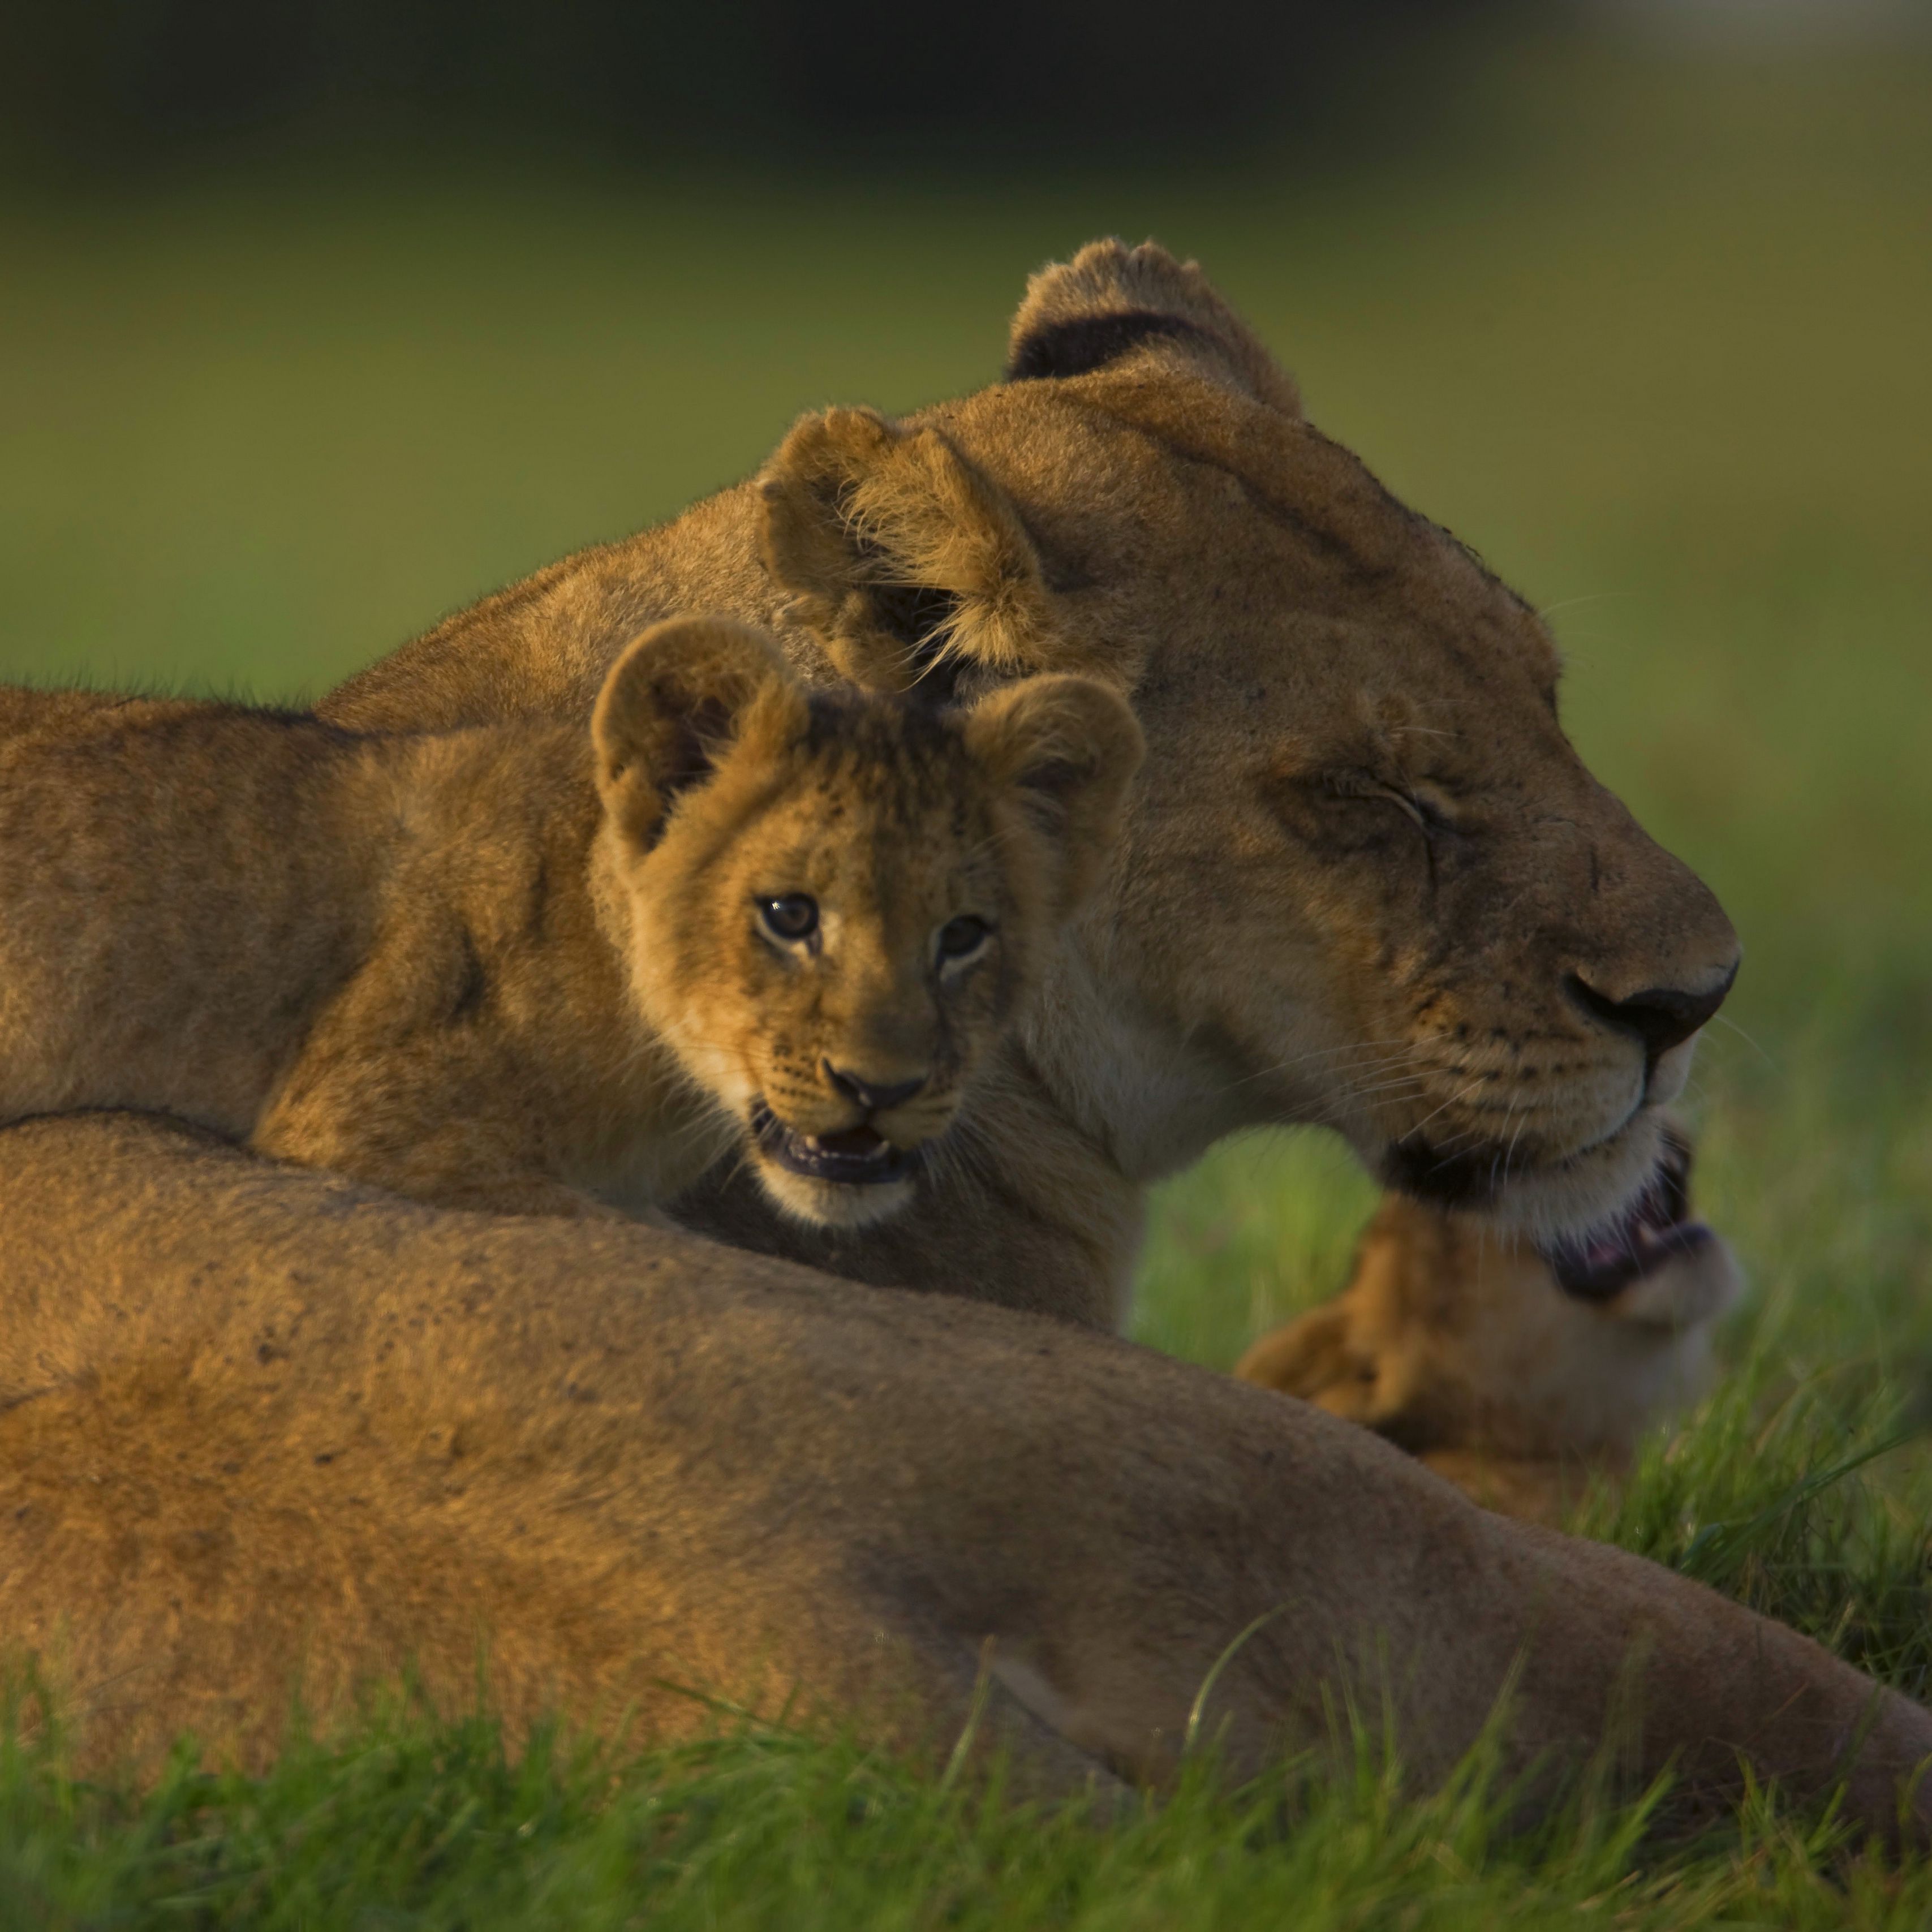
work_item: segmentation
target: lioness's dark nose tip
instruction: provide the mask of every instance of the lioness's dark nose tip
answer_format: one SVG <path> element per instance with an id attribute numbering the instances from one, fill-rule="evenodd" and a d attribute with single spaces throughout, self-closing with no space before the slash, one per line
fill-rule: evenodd
<path id="1" fill-rule="evenodd" d="M 1734 963 L 1722 979 L 1706 991 L 1693 992 L 1670 988 L 1649 988 L 1619 1000 L 1610 998 L 1590 986 L 1580 975 L 1571 974 L 1568 983 L 1570 997 L 1587 1012 L 1612 1028 L 1634 1035 L 1642 1043 L 1650 1064 L 1697 1031 L 1718 1011 L 1735 981 L 1738 966 Z"/>
<path id="2" fill-rule="evenodd" d="M 832 1066 L 829 1061 L 825 1064 L 826 1074 L 834 1088 L 873 1114 L 889 1111 L 914 1097 L 926 1083 L 924 1075 L 890 1084 L 877 1084 L 851 1072 Z"/>

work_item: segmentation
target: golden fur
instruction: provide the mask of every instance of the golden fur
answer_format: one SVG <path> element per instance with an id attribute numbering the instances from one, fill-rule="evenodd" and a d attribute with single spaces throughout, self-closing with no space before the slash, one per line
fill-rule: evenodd
<path id="1" fill-rule="evenodd" d="M 733 622 L 694 620 L 646 632 L 610 672 L 592 725 L 524 724 L 385 737 L 223 705 L 9 693 L 0 720 L 0 1119 L 82 1107 L 140 1106 L 176 1113 L 283 1158 L 356 1174 L 424 1201 L 534 1213 L 648 1207 L 691 1182 L 736 1138 L 775 1199 L 806 1220 L 861 1223 L 904 1201 L 914 1154 L 945 1132 L 977 1062 L 1042 975 L 1060 927 L 1105 860 L 1138 754 L 1138 734 L 1122 700 L 1099 686 L 1063 677 L 1023 681 L 958 716 L 854 694 L 808 694 L 760 635 Z M 814 908 L 808 938 L 779 940 L 757 908 L 781 898 Z M 973 942 L 940 956 L 942 934 Z"/>
<path id="2" fill-rule="evenodd" d="M 1015 326 L 1014 380 L 898 423 L 860 413 L 808 419 L 759 481 L 698 506 L 670 527 L 566 560 L 459 616 L 346 686 L 324 708 L 348 728 L 440 730 L 538 716 L 582 724 L 623 641 L 656 616 L 710 609 L 770 627 L 811 679 L 854 674 L 972 694 L 1012 672 L 1079 667 L 1130 696 L 1149 747 L 1119 852 L 1030 1007 L 962 1110 L 959 1158 L 925 1177 L 914 1210 L 874 1230 L 800 1237 L 739 1184 L 678 1204 L 735 1240 L 810 1254 L 819 1273 L 652 1228 L 414 1209 L 122 1118 L 32 1122 L 0 1136 L 0 1212 L 10 1270 L 0 1324 L 0 1629 L 63 1664 L 98 1748 L 158 1739 L 183 1722 L 267 1748 L 297 1654 L 326 1709 L 356 1676 L 415 1654 L 440 1692 L 464 1695 L 484 1631 L 509 1708 L 705 1723 L 664 1682 L 859 1713 L 880 1736 L 958 1736 L 986 1668 L 984 1722 L 1048 1781 L 1169 1768 L 1202 1686 L 1238 1768 L 1311 1730 L 1339 1684 L 1386 1679 L 1405 1763 L 1427 1780 L 1474 1736 L 1514 1670 L 1510 1752 L 1553 1773 L 1616 1729 L 1632 1771 L 1735 1788 L 1739 1760 L 1808 1783 L 1855 1757 L 1850 1815 L 1880 1830 L 1897 1822 L 1900 1779 L 1932 1750 L 1932 1718 L 1804 1640 L 1652 1564 L 1484 1512 L 1366 1430 L 1004 1303 L 1104 1324 L 1118 1316 L 1148 1184 L 1235 1127 L 1270 1119 L 1331 1120 L 1384 1173 L 1534 1227 L 1588 1221 L 1642 1177 L 1689 1051 L 1616 1021 L 1616 1000 L 1660 989 L 1693 1021 L 1732 970 L 1736 941 L 1711 896 L 1593 782 L 1557 726 L 1551 646 L 1533 614 L 1297 415 L 1292 387 L 1194 268 L 1106 243 L 1038 278 Z M 880 1294 L 838 1273 L 960 1294 Z"/>
<path id="3" fill-rule="evenodd" d="M 807 675 L 974 696 L 1021 672 L 1078 671 L 1130 695 L 1149 747 L 1117 862 L 962 1124 L 963 1159 L 926 1178 L 916 1212 L 832 1244 L 787 1232 L 751 1193 L 717 1179 L 678 1210 L 706 1231 L 878 1282 L 952 1288 L 1102 1324 L 1119 1318 L 1141 1227 L 1142 1190 L 1231 1131 L 1273 1120 L 1328 1122 L 1388 1179 L 1544 1234 L 1604 1218 L 1644 1181 L 1658 1154 L 1661 1111 L 1686 1077 L 1694 1030 L 1735 969 L 1736 937 L 1708 890 L 1648 838 L 1581 764 L 1557 722 L 1556 652 L 1539 618 L 1445 532 L 1404 508 L 1296 412 L 1292 388 L 1198 273 L 1156 250 L 1100 244 L 1036 278 L 1014 326 L 1014 365 L 1033 374 L 898 422 L 861 410 L 806 417 L 753 483 L 698 506 L 675 525 L 568 560 L 462 614 L 350 682 L 322 709 L 356 725 L 448 724 L 526 713 L 581 716 L 628 628 L 656 608 L 697 602 L 772 626 Z"/>
<path id="4" fill-rule="evenodd" d="M 1805 1790 L 1848 1768 L 1850 1816 L 1888 1834 L 1899 1825 L 1898 1780 L 1932 1750 L 1932 1717 L 1793 1634 L 1652 1564 L 1484 1512 L 1366 1430 L 1089 1330 L 952 1298 L 884 1292 L 636 1224 L 491 1216 L 418 1208 L 333 1176 L 270 1166 L 161 1123 L 117 1116 L 30 1122 L 0 1132 L 0 1225 L 9 1232 L 8 1293 L 0 1304 L 0 1630 L 41 1654 L 83 1764 L 159 1753 L 188 1724 L 209 1754 L 258 1765 L 283 1735 L 296 1672 L 310 1718 L 330 1727 L 362 1682 L 412 1661 L 440 1704 L 469 1705 L 479 1670 L 515 1731 L 557 1706 L 597 1728 L 671 1736 L 718 1723 L 701 1690 L 759 1713 L 854 1717 L 876 1738 L 944 1758 L 965 1733 L 1018 1752 L 1020 1778 L 1042 1791 L 1171 1775 L 1189 1730 L 1222 1742 L 1235 1775 L 1259 1769 L 1283 1744 L 1324 1742 L 1329 1700 L 1346 1686 L 1399 1739 L 1408 1776 L 1432 1781 L 1473 1742 L 1510 1686 L 1505 1762 L 1550 1791 L 1609 1735 L 1636 1780 L 1674 1764 L 1680 1799 L 1734 1792 L 1742 1759 Z M 1906 1822 L 1932 1828 L 1932 1792 L 1920 1787 Z"/>
<path id="5" fill-rule="evenodd" d="M 1336 1298 L 1258 1339 L 1235 1366 L 1238 1378 L 1300 1398 L 1384 1436 L 1492 1508 L 1556 1524 L 1592 1480 L 1613 1480 L 1626 1470 L 1642 1434 L 1700 1396 L 1710 1384 L 1712 1330 L 1741 1292 L 1742 1277 L 1729 1248 L 1706 1232 L 1604 1298 L 1586 1300 L 1566 1291 L 1536 1247 L 1477 1218 L 1396 1198 L 1385 1202 L 1363 1235 L 1348 1286 Z"/>

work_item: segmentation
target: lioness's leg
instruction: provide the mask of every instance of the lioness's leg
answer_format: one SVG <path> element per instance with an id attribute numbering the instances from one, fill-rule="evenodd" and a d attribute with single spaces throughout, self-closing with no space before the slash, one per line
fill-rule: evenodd
<path id="1" fill-rule="evenodd" d="M 1853 1814 L 1876 1828 L 1895 1820 L 1900 1780 L 1932 1751 L 1932 1718 L 1789 1631 L 1638 1558 L 1489 1515 L 1372 1436 L 1298 1406 L 1080 1329 L 952 1298 L 873 1291 L 647 1228 L 439 1214 L 209 1145 L 160 1124 L 112 1117 L 31 1122 L 0 1135 L 0 1210 L 10 1278 L 1 1317 L 0 1634 L 64 1657 L 70 1678 L 124 1700 L 95 1750 L 144 1725 L 151 1740 L 230 1700 L 238 1729 L 269 1736 L 297 1651 L 326 1705 L 356 1672 L 413 1655 L 446 1695 L 470 1687 L 482 1628 L 513 1715 L 556 1701 L 595 1719 L 636 1704 L 654 1724 L 692 1721 L 663 1682 L 705 1685 L 770 1712 L 786 1696 L 860 1712 L 887 1736 L 963 1726 L 987 1639 L 1000 1690 L 1074 1748 L 1137 1774 L 1172 1766 L 1203 1682 L 1226 1658 L 1202 1723 L 1247 1768 L 1288 1740 L 1320 1737 L 1328 1697 L 1386 1689 L 1405 1757 L 1420 1777 L 1437 1775 L 1479 1732 L 1515 1671 L 1512 1753 L 1575 1762 L 1627 1702 L 1640 1774 L 1676 1760 L 1697 1784 L 1735 1784 L 1738 1758 L 1808 1784 L 1854 1756 Z"/>

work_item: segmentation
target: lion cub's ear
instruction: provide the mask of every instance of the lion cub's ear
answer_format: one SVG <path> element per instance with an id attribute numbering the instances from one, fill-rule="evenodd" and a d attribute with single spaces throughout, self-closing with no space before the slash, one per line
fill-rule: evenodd
<path id="1" fill-rule="evenodd" d="M 945 699 L 962 666 L 975 662 L 1006 675 L 1066 666 L 1038 556 L 1012 503 L 936 429 L 903 428 L 872 410 L 837 409 L 800 419 L 760 477 L 764 559 L 775 580 L 792 592 L 798 620 L 819 633 L 842 674 L 867 688 L 899 692 L 918 688 Z"/>
<path id="2" fill-rule="evenodd" d="M 598 785 L 608 815 L 626 838 L 640 849 L 653 844 L 678 794 L 711 776 L 722 758 L 757 724 L 782 730 L 803 718 L 803 692 L 774 644 L 762 633 L 727 619 L 670 620 L 641 634 L 627 647 L 607 677 L 593 713 L 592 731 Z"/>
<path id="3" fill-rule="evenodd" d="M 1121 831 L 1130 787 L 1145 753 L 1144 737 L 1127 703 L 1109 687 L 1084 678 L 1058 675 L 1025 680 L 981 700 L 964 716 L 964 738 L 968 753 L 994 784 L 1017 788 L 1031 818 L 1060 848 L 1060 872 L 1056 899 L 1060 916 L 1073 910 L 1092 891 Z"/>
<path id="4" fill-rule="evenodd" d="M 1374 1408 L 1377 1384 L 1373 1358 L 1359 1346 L 1353 1330 L 1352 1305 L 1339 1298 L 1268 1333 L 1248 1348 L 1232 1372 L 1237 1378 L 1306 1400 L 1347 1419 L 1366 1423 Z"/>

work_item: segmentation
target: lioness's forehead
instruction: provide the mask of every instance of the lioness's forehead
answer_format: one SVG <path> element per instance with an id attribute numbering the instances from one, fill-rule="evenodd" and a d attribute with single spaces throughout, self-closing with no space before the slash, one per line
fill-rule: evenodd
<path id="1" fill-rule="evenodd" d="M 1473 645 L 1487 674 L 1506 667 L 1540 690 L 1554 684 L 1560 661 L 1540 617 L 1468 545 L 1392 495 L 1354 454 L 1306 422 L 1257 403 L 1237 402 L 1208 382 L 1135 386 L 1096 378 L 1006 385 L 927 412 L 1014 498 L 1052 586 L 1069 591 L 1068 608 L 1113 623 L 1124 650 L 1138 629 L 1144 650 L 1206 638 L 1221 649 L 1216 626 L 1238 616 L 1254 623 L 1314 616 L 1432 634 L 1443 646 L 1442 670 L 1456 681 L 1463 644 Z M 1091 488 L 1069 490 L 1070 475 L 1091 478 Z"/>

